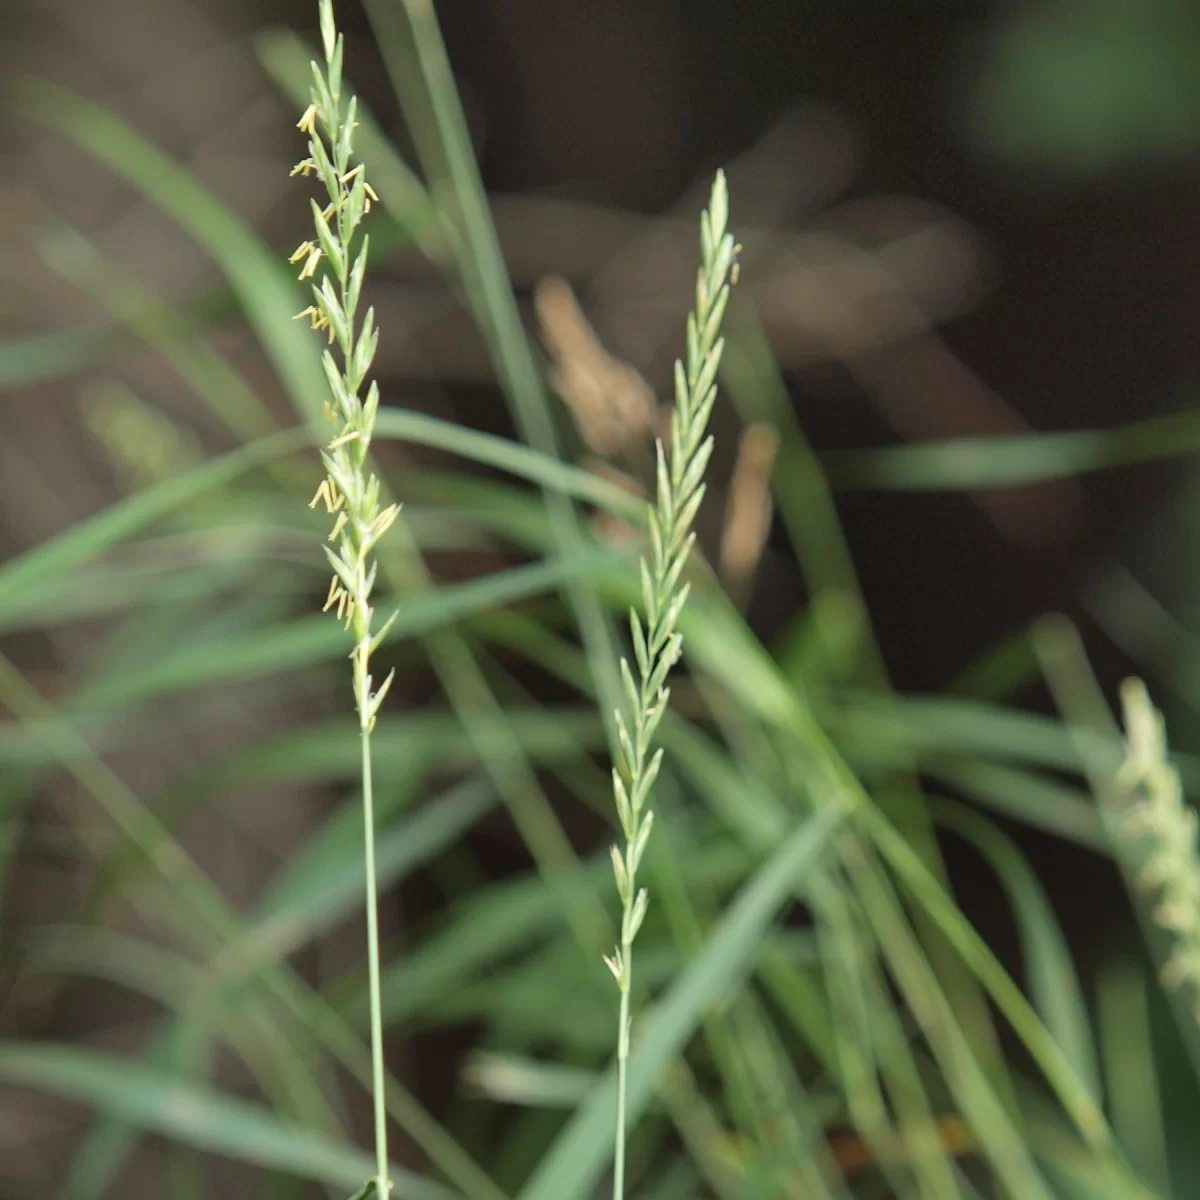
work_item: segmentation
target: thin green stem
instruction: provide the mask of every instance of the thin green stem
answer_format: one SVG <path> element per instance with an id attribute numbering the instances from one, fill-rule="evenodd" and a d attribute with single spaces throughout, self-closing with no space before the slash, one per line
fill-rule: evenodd
<path id="1" fill-rule="evenodd" d="M 365 892 L 368 944 L 368 982 L 370 997 L 370 1016 L 373 1105 L 377 1176 L 376 1187 L 379 1196 L 386 1197 L 389 1189 L 388 1176 L 387 1122 L 385 1095 L 381 989 L 375 842 L 375 824 L 372 765 L 369 727 L 364 723 L 361 734 L 362 760 L 362 789 L 364 828 Z"/>
<path id="2" fill-rule="evenodd" d="M 614 1157 L 613 1200 L 624 1200 L 626 1120 L 628 1037 L 621 1037 L 618 1054 L 617 1110 Z M 619 1019 L 621 1031 L 627 1030 L 629 1025 L 629 990 L 621 990 Z M 623 951 L 628 962 L 629 944 L 623 942 Z"/>

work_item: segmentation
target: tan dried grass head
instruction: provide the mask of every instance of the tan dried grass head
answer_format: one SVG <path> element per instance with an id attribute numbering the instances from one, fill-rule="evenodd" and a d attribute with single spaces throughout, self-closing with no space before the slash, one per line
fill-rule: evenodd
<path id="1" fill-rule="evenodd" d="M 657 426 L 657 402 L 652 388 L 634 367 L 608 353 L 582 310 L 568 281 L 552 275 L 538 283 L 534 298 L 544 342 L 553 364 L 551 382 L 571 411 L 583 439 L 594 453 L 609 458 L 636 442 L 647 438 Z"/>

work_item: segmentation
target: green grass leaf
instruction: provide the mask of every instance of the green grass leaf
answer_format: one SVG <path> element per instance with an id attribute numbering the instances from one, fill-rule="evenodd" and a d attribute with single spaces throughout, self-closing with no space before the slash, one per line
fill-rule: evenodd
<path id="1" fill-rule="evenodd" d="M 1043 886 L 1015 843 L 987 820 L 963 806 L 943 801 L 934 804 L 934 814 L 939 824 L 969 841 L 993 869 L 1009 901 L 1019 931 L 1026 978 L 1033 1005 L 1082 1083 L 1099 1104 L 1102 1099 L 1098 1055 L 1084 997 L 1067 942 Z"/>
<path id="2" fill-rule="evenodd" d="M 251 1164 L 343 1188 L 358 1187 L 373 1168 L 371 1157 L 349 1144 L 330 1141 L 310 1131 L 285 1123 L 264 1109 L 220 1092 L 183 1084 L 151 1066 L 79 1047 L 50 1044 L 21 1045 L 0 1043 L 0 1077 L 12 1084 L 30 1087 L 68 1098 L 197 1148 Z M 391 1168 L 397 1200 L 453 1200 L 457 1193 L 395 1166 Z"/>
<path id="3" fill-rule="evenodd" d="M 16 91 L 18 110 L 27 118 L 59 130 L 115 172 L 180 225 L 215 260 L 231 284 L 244 311 L 299 412 L 309 419 L 320 417 L 327 390 L 316 341 L 303 323 L 291 319 L 303 306 L 304 290 L 293 278 L 281 255 L 273 251 L 243 222 L 181 166 L 133 128 L 98 105 L 56 85 L 41 81 L 27 81 Z"/>

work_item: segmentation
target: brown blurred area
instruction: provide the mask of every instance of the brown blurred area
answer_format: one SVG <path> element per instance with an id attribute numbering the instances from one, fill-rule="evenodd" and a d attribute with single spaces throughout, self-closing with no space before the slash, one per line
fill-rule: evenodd
<path id="1" fill-rule="evenodd" d="M 551 273 L 571 283 L 606 349 L 661 387 L 671 355 L 678 296 L 690 273 L 691 215 L 712 166 L 728 166 L 746 250 L 747 285 L 796 396 L 800 418 L 819 448 L 1112 423 L 1149 412 L 1182 366 L 1190 320 L 1194 242 L 1186 215 L 1195 190 L 1182 170 L 1158 163 L 1121 168 L 1096 183 L 1042 178 L 972 152 L 962 131 L 972 79 L 1004 17 L 984 4 L 922 2 L 890 7 L 638 3 L 536 5 L 492 0 L 439 10 L 514 280 L 523 294 Z M 61 82 L 122 114 L 214 189 L 283 250 L 304 229 L 295 186 L 287 180 L 289 112 L 256 63 L 252 33 L 280 21 L 311 30 L 307 4 L 16 0 L 5 15 L 5 74 L 31 73 Z M 105 254 L 167 296 L 184 297 L 217 280 L 211 263 L 164 217 L 62 139 L 19 123 L 7 129 L 2 207 L 7 288 L 0 319 L 12 334 L 65 328 L 95 317 L 95 305 L 48 269 L 30 246 L 29 231 L 63 220 L 95 238 Z M 924 578 L 970 543 L 955 591 L 1010 556 L 1023 592 L 1075 546 L 1110 527 L 1115 508 L 1063 484 L 975 498 L 980 517 L 959 514 L 959 501 L 911 499 L 912 526 L 875 537 L 846 511 L 856 540 L 915 554 L 902 578 Z M 500 406 L 476 396 L 492 382 L 484 347 L 432 271 L 406 259 L 381 280 L 379 306 L 406 333 L 384 349 L 396 397 L 494 424 Z M 3 482 L 10 538 L 26 544 L 99 505 L 107 471 L 75 424 L 79 379 L 52 385 L 9 437 Z M 402 146 L 407 144 L 361 12 L 342 4 L 360 88 Z M 868 553 L 867 583 L 909 629 L 896 565 Z M 184 403 L 147 354 L 137 382 L 165 405 Z M 231 341 L 239 362 L 269 397 L 271 386 L 248 348 Z M 919 671 L 927 656 L 891 645 L 898 669 Z M 939 523 L 959 526 L 951 556 L 935 531 Z M 1001 601 L 989 583 L 982 610 Z"/>

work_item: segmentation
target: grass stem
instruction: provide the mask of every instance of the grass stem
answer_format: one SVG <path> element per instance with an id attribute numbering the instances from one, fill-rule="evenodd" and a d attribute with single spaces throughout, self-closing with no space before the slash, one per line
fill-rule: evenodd
<path id="1" fill-rule="evenodd" d="M 387 1122 L 383 1041 L 377 886 L 376 877 L 375 830 L 372 760 L 369 729 L 364 725 L 361 732 L 365 876 L 365 899 L 368 940 L 368 983 L 370 998 L 370 1023 L 375 1147 L 377 1172 L 376 1187 L 379 1196 L 386 1196 L 388 1192 Z"/>

